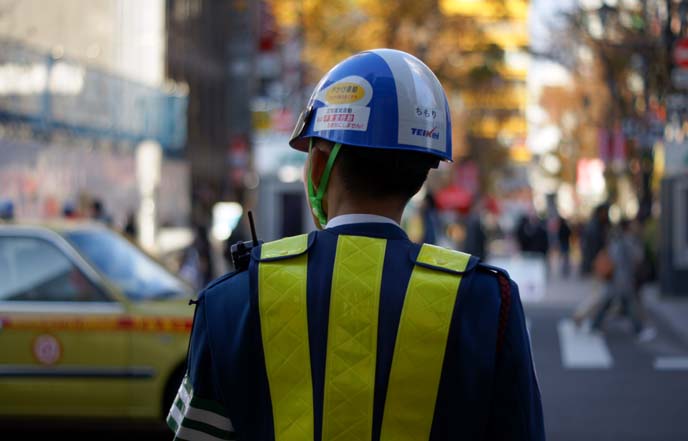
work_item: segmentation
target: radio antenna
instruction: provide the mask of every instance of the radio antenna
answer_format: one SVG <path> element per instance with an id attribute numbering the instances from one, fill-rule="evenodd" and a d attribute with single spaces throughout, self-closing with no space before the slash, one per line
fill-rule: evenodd
<path id="1" fill-rule="evenodd" d="M 250 227 L 253 244 L 253 246 L 258 246 L 259 244 L 256 232 L 253 215 L 251 210 L 248 210 L 248 215 Z"/>

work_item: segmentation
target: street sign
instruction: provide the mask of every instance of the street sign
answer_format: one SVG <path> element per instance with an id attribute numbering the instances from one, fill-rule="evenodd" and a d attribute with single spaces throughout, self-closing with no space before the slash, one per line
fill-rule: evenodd
<path id="1" fill-rule="evenodd" d="M 674 47 L 672 55 L 675 63 L 678 67 L 684 68 L 688 68 L 688 38 L 683 38 L 677 41 Z"/>

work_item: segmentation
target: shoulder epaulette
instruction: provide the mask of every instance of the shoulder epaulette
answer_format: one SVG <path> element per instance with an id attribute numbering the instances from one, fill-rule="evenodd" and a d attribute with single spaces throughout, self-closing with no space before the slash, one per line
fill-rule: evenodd
<path id="1" fill-rule="evenodd" d="M 281 260 L 296 257 L 305 253 L 310 249 L 314 242 L 316 237 L 315 232 L 312 233 L 289 237 L 266 243 L 256 248 L 252 251 L 251 258 L 256 261 L 261 262 L 267 262 Z"/>
<path id="2" fill-rule="evenodd" d="M 473 270 L 479 260 L 468 254 L 458 251 L 433 245 L 424 244 L 419 254 L 415 257 L 412 249 L 410 257 L 413 263 L 427 268 L 458 275 L 463 275 Z M 423 248 L 427 251 L 424 255 Z"/>

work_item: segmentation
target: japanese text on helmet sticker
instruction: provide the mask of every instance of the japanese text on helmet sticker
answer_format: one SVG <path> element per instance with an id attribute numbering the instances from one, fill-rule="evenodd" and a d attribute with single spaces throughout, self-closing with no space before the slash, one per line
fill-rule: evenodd
<path id="1" fill-rule="evenodd" d="M 416 107 L 415 110 L 416 117 L 421 118 L 428 120 L 434 120 L 436 119 L 438 115 L 438 111 L 436 109 L 425 107 Z"/>
<path id="2" fill-rule="evenodd" d="M 358 76 L 349 76 L 335 82 L 319 92 L 317 99 L 322 102 L 330 106 L 344 105 L 365 106 L 371 101 L 373 94 L 373 90 L 371 85 L 365 78 Z"/>
<path id="3" fill-rule="evenodd" d="M 441 109 L 425 106 L 415 106 L 411 109 L 406 109 L 400 113 L 399 130 L 399 136 L 398 141 L 403 144 L 412 145 L 438 150 L 443 150 L 445 145 L 446 135 L 445 130 L 445 112 Z"/>
<path id="4" fill-rule="evenodd" d="M 314 131 L 339 130 L 343 130 L 366 131 L 368 126 L 368 122 L 370 114 L 370 107 L 350 106 L 348 107 L 324 107 L 317 109 L 315 118 Z"/>

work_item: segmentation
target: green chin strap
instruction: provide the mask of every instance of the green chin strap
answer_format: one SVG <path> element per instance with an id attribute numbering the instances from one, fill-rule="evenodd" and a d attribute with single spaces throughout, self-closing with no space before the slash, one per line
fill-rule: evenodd
<path id="1" fill-rule="evenodd" d="M 324 228 L 327 222 L 327 216 L 322 207 L 322 201 L 329 183 L 330 174 L 336 158 L 341 147 L 341 143 L 336 143 L 333 148 L 326 165 L 321 178 L 319 187 L 316 192 L 313 184 L 311 162 L 309 162 L 309 168 L 307 176 L 307 185 L 308 195 L 312 211 L 320 224 L 320 228 Z M 313 138 L 309 138 L 309 155 L 311 154 L 313 146 Z"/>

